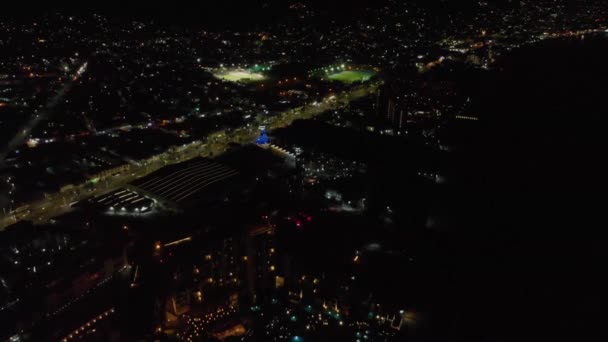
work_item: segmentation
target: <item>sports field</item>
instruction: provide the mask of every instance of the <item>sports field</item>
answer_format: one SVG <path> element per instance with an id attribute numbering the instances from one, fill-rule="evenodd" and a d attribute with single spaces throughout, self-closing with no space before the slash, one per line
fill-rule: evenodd
<path id="1" fill-rule="evenodd" d="M 346 71 L 341 71 L 327 76 L 330 80 L 337 81 L 345 83 L 351 83 L 359 81 L 364 82 L 369 80 L 375 73 L 371 71 L 350 71 L 344 70 Z"/>
<path id="2" fill-rule="evenodd" d="M 235 82 L 254 82 L 264 80 L 265 78 L 263 74 L 250 72 L 246 70 L 239 69 L 237 70 L 229 70 L 216 73 L 214 76 L 218 78 L 226 81 Z"/>

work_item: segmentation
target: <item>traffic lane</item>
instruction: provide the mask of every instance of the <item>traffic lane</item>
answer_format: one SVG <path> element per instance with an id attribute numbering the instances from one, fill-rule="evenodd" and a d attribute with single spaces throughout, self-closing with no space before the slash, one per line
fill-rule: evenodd
<path id="1" fill-rule="evenodd" d="M 118 177 L 111 185 L 107 183 L 105 188 L 92 191 L 86 189 L 87 184 L 78 186 L 75 195 L 70 198 L 69 203 L 104 194 L 124 186 L 136 179 L 146 176 L 167 165 L 182 162 L 202 155 L 213 157 L 221 154 L 228 150 L 228 145 L 235 141 L 228 138 L 225 129 L 209 135 L 208 140 L 216 140 L 216 144 L 207 144 L 188 146 L 186 151 L 191 148 L 192 152 L 177 151 L 177 155 L 165 151 L 158 156 L 153 156 L 147 160 L 158 159 L 131 170 L 129 174 Z M 271 130 L 286 127 L 298 119 L 308 119 L 332 109 L 336 109 L 348 104 L 341 103 L 336 99 L 345 97 L 351 101 L 368 95 L 377 89 L 380 84 L 370 84 L 354 89 L 347 93 L 329 96 L 317 105 L 309 104 L 302 108 L 291 109 L 271 118 L 267 118 Z M 6 217 L 1 221 L 0 230 L 18 221 L 28 219 L 40 222 L 45 222 L 54 217 L 69 212 L 72 207 L 59 205 L 51 200 L 47 199 L 32 206 L 31 213 L 23 218 Z M 254 128 L 244 130 L 249 131 L 253 140 L 258 135 Z M 173 159 L 174 163 L 167 162 L 167 159 Z M 181 157 L 178 153 L 183 153 Z"/>

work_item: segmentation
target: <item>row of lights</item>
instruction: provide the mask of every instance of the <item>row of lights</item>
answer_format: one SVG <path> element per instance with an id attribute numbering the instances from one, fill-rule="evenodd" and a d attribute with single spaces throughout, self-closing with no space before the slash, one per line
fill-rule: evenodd
<path id="1" fill-rule="evenodd" d="M 80 337 L 80 334 L 85 332 L 85 328 L 87 330 L 90 328 L 99 321 L 101 321 L 109 316 L 115 312 L 115 308 L 112 308 L 102 313 L 76 329 L 62 340 L 62 342 L 67 342 L 72 339 L 76 339 L 76 338 Z"/>
<path id="2" fill-rule="evenodd" d="M 58 309 L 52 313 L 46 315 L 48 319 L 49 318 L 56 315 L 60 313 L 66 309 L 73 304 L 77 302 L 83 298 L 91 292 L 97 289 L 108 282 L 109 281 L 114 277 L 114 275 L 110 275 L 98 283 L 92 288 L 88 289 L 86 292 L 79 296 L 71 300 Z M 118 271 L 121 272 L 128 268 L 130 266 L 124 266 Z"/>

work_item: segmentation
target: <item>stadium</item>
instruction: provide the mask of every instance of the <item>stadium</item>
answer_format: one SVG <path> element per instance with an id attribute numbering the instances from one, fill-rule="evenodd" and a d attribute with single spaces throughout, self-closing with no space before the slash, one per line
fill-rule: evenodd
<path id="1" fill-rule="evenodd" d="M 366 82 L 376 75 L 376 71 L 372 68 L 351 66 L 349 65 L 342 64 L 340 65 L 333 65 L 317 69 L 311 72 L 311 76 L 324 80 L 340 82 L 345 84 L 349 84 L 357 82 Z"/>
<path id="2" fill-rule="evenodd" d="M 214 76 L 219 79 L 230 82 L 235 82 L 246 83 L 263 81 L 268 77 L 263 73 L 272 69 L 268 66 L 256 65 L 250 68 L 227 68 L 223 67 L 213 72 Z"/>

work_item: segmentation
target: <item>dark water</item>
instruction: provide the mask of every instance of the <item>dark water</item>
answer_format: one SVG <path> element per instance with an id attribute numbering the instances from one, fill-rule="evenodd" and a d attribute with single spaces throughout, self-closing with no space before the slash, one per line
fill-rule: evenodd
<path id="1" fill-rule="evenodd" d="M 466 129 L 467 138 L 459 150 L 454 153 L 452 164 L 458 179 L 444 205 L 450 207 L 455 253 L 453 295 L 461 299 L 452 304 L 459 308 L 458 323 L 449 334 L 484 337 L 492 340 L 511 340 L 515 338 L 581 337 L 594 334 L 594 325 L 600 322 L 601 309 L 598 303 L 605 285 L 599 271 L 608 259 L 605 247 L 603 194 L 599 187 L 604 177 L 603 167 L 606 148 L 605 128 L 607 109 L 606 93 L 608 77 L 608 39 L 604 34 L 580 40 L 576 39 L 545 42 L 513 52 L 501 62 L 502 70 L 479 82 L 476 111 L 483 118 L 479 127 Z"/>

